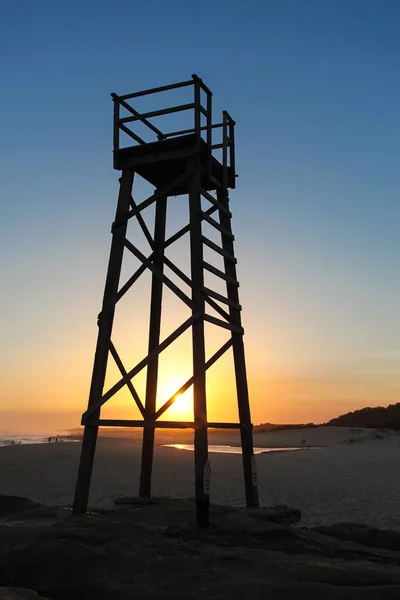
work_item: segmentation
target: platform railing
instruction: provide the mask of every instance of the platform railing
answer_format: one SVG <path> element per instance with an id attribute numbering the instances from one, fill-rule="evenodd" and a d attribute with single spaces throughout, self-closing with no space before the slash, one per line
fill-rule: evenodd
<path id="1" fill-rule="evenodd" d="M 143 145 L 151 142 L 164 140 L 185 135 L 196 134 L 199 138 L 206 132 L 205 141 L 212 150 L 222 149 L 222 163 L 224 170 L 224 176 L 226 181 L 227 167 L 235 168 L 234 140 L 234 130 L 235 122 L 226 111 L 223 111 L 223 119 L 221 123 L 212 124 L 212 92 L 197 75 L 192 75 L 192 79 L 187 81 L 137 92 L 120 96 L 114 93 L 111 94 L 114 104 L 113 148 L 115 152 L 121 149 L 120 135 L 122 131 L 138 144 Z M 194 86 L 194 98 L 193 102 L 142 113 L 136 110 L 130 103 L 133 99 L 189 86 Z M 193 128 L 164 132 L 149 120 L 166 115 L 193 110 Z M 134 131 L 134 124 L 139 122 L 145 126 L 147 131 L 151 134 L 153 139 L 146 141 Z M 222 143 L 213 144 L 213 131 L 222 127 Z M 201 101 L 201 94 L 202 90 L 206 96 L 206 106 L 204 107 Z M 130 115 L 121 117 L 121 108 L 125 109 Z M 206 120 L 206 125 L 201 125 L 202 114 Z"/>

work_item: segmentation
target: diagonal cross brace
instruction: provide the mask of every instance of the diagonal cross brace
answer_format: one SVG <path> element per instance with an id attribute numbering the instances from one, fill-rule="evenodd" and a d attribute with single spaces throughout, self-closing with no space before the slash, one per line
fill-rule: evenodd
<path id="1" fill-rule="evenodd" d="M 154 241 L 152 235 L 151 235 L 147 226 L 140 212 L 136 215 L 136 217 L 138 222 L 152 250 L 154 250 Z M 132 209 L 136 209 L 137 205 L 135 201 L 131 195 L 130 203 L 132 207 Z"/>
<path id="2" fill-rule="evenodd" d="M 193 304 L 191 299 L 175 284 L 154 265 L 151 261 L 147 259 L 145 255 L 128 240 L 119 236 L 114 232 L 114 236 L 126 246 L 132 253 L 137 258 L 159 279 L 172 291 L 191 309 L 193 308 Z"/>
<path id="3" fill-rule="evenodd" d="M 145 417 L 145 409 L 141 401 L 137 392 L 133 385 L 131 380 L 128 380 L 126 384 L 134 399 L 144 419 Z M 125 377 L 128 375 L 121 360 L 112 342 L 110 340 L 110 344 L 109 348 L 114 360 L 118 367 L 122 376 Z"/>
<path id="4" fill-rule="evenodd" d="M 141 361 L 118 382 L 103 395 L 97 402 L 87 409 L 87 410 L 82 416 L 82 422 L 90 416 L 100 408 L 129 381 L 143 369 L 152 360 L 164 350 L 189 328 L 200 316 L 197 312 L 188 319 L 169 336 L 156 348 Z"/>
<path id="5" fill-rule="evenodd" d="M 129 211 L 118 219 L 116 219 L 112 225 L 112 233 L 131 218 L 135 216 L 143 210 L 149 206 L 158 199 L 162 197 L 168 196 L 171 192 L 185 181 L 190 175 L 193 170 L 189 169 L 187 171 L 177 178 L 162 188 L 156 190 L 156 192 L 149 197 L 134 208 Z"/>
<path id="6" fill-rule="evenodd" d="M 174 395 L 169 398 L 169 400 L 164 403 L 163 406 L 158 409 L 155 414 L 155 419 L 157 420 L 175 401 L 178 396 L 182 394 L 193 385 L 195 379 L 193 376 L 185 382 L 177 391 Z M 232 346 L 233 342 L 231 337 L 205 364 L 205 370 L 207 370 Z"/>

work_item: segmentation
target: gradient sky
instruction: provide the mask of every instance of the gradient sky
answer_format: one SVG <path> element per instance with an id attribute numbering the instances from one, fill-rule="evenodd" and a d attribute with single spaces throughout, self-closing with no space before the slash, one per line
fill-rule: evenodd
<path id="1" fill-rule="evenodd" d="M 400 3 L 395 0 L 287 0 L 238 2 L 221 0 L 198 2 L 149 0 L 142 2 L 23 0 L 0 0 L 0 59 L 2 92 L 0 99 L 1 264 L 2 268 L 0 431 L 46 430 L 77 425 L 86 406 L 111 230 L 118 190 L 118 173 L 112 170 L 112 104 L 109 92 L 125 93 L 184 80 L 197 73 L 213 91 L 216 109 L 227 109 L 237 121 L 237 155 L 238 187 L 231 196 L 252 408 L 254 422 L 319 422 L 356 408 L 400 401 L 399 237 L 400 65 Z M 222 385 L 225 373 L 213 380 L 212 417 L 233 418 L 232 390 Z M 187 367 L 183 357 L 176 356 L 169 365 L 172 379 Z"/>

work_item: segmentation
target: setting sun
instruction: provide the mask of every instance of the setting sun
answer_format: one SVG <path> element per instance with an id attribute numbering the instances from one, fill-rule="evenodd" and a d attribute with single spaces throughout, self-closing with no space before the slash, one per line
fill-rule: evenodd
<path id="1" fill-rule="evenodd" d="M 193 420 L 193 392 L 192 387 L 182 393 L 179 393 L 175 398 L 173 403 L 165 412 L 162 416 L 162 420 Z M 180 388 L 184 384 L 188 378 L 182 375 L 167 373 L 159 379 L 157 399 L 157 408 L 159 408 L 165 404 Z"/>

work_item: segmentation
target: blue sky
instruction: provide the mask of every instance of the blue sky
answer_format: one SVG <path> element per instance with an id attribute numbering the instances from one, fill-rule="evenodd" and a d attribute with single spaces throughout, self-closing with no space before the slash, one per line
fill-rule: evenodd
<path id="1" fill-rule="evenodd" d="M 26 406 L 27 392 L 20 384 L 21 371 L 30 377 L 39 397 L 50 368 L 56 381 L 75 370 L 77 362 L 91 363 L 109 245 L 109 231 L 117 196 L 117 173 L 112 170 L 112 92 L 125 93 L 187 79 L 196 72 L 214 92 L 216 109 L 228 109 L 237 121 L 237 151 L 238 189 L 231 194 L 250 376 L 255 380 L 316 380 L 330 390 L 334 382 L 359 382 L 359 394 L 337 398 L 350 408 L 376 400 L 377 404 L 399 400 L 400 337 L 398 264 L 400 259 L 398 181 L 400 83 L 400 4 L 393 0 L 299 0 L 193 3 L 181 1 L 112 2 L 0 0 L 0 60 L 3 92 L 0 97 L 0 177 L 2 211 L 1 230 L 3 363 L 7 382 L 4 405 Z M 315 402 L 327 403 L 329 394 L 320 393 Z M 87 388 L 79 381 L 79 399 Z M 286 402 L 295 402 L 289 392 Z"/>

